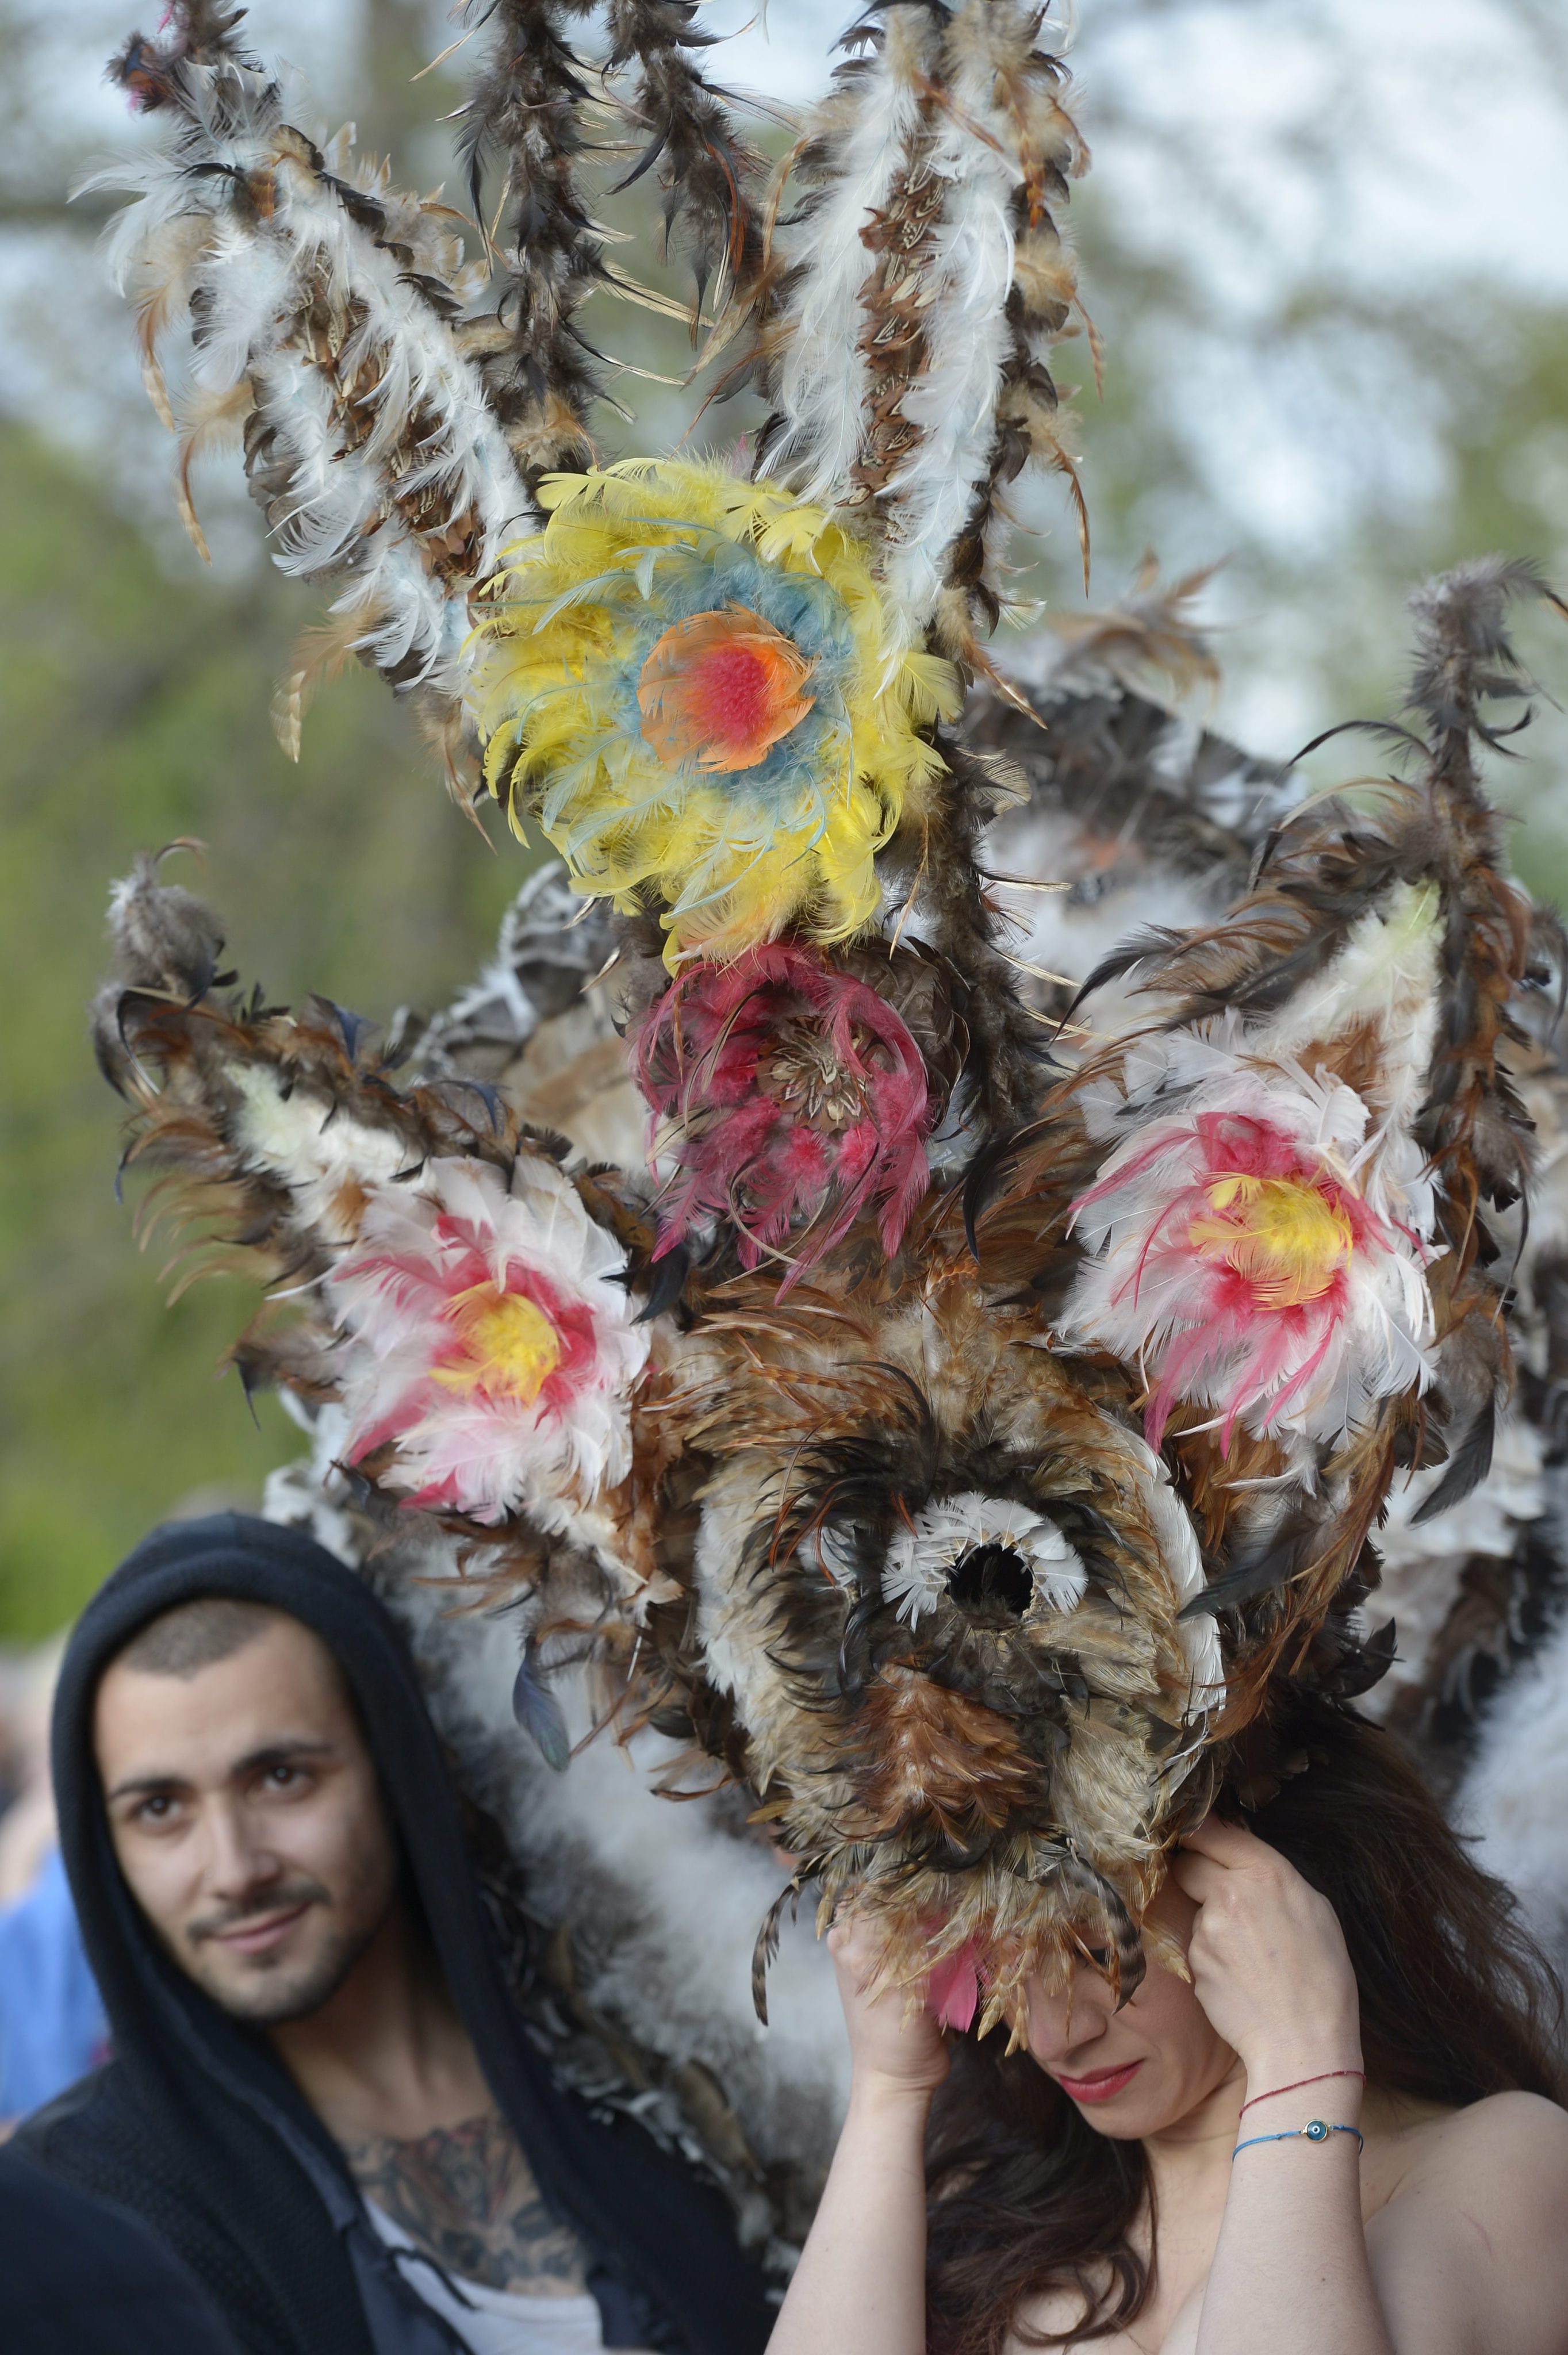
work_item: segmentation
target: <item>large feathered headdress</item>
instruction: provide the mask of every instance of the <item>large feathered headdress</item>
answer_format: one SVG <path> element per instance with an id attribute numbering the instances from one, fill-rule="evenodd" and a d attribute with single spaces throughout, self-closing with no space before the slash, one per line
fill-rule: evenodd
<path id="1" fill-rule="evenodd" d="M 554 1764 L 570 1747 L 551 1671 L 585 1662 L 604 1725 L 650 1726 L 733 1781 L 824 1904 L 876 1913 L 896 1979 L 931 1985 L 946 2018 L 1019 2020 L 1025 1976 L 1091 1955 L 1126 1994 L 1145 1967 L 1139 1928 L 1171 1843 L 1227 1779 L 1251 1793 L 1285 1768 L 1270 1730 L 1282 1689 L 1360 1693 L 1389 1658 L 1365 1612 L 1390 1500 L 1416 1479 L 1430 1520 L 1482 1481 L 1511 1388 L 1509 1270 L 1493 1227 L 1530 1182 L 1529 1126 L 1509 1073 L 1541 927 L 1509 882 L 1475 765 L 1493 698 L 1520 689 L 1505 607 L 1542 584 L 1522 566 L 1472 566 L 1418 601 L 1419 667 L 1396 780 L 1290 815 L 1291 782 L 1211 747 L 1184 801 L 1148 751 L 1165 717 L 1108 680 L 1121 647 L 1193 659 L 1174 607 L 1105 623 L 1030 700 L 992 665 L 1007 486 L 1031 460 L 1072 478 L 1049 352 L 1082 318 L 1060 210 L 1083 158 L 1049 18 L 1011 0 L 874 7 L 773 190 L 695 63 L 689 7 L 616 5 L 593 77 L 571 50 L 576 7 L 493 0 L 493 56 L 464 120 L 481 260 L 461 261 L 458 221 L 304 135 L 224 10 L 189 5 L 117 70 L 170 128 L 115 236 L 155 392 L 190 453 L 219 429 L 238 433 L 285 566 L 336 583 L 330 634 L 428 708 L 461 790 L 482 783 L 563 862 L 515 911 L 499 964 L 463 1005 L 397 1050 L 330 1005 L 290 1016 L 233 994 L 212 919 L 144 865 L 116 895 L 124 973 L 100 1009 L 105 1063 L 135 1106 L 131 1156 L 165 1172 L 148 1200 L 270 1287 L 238 1363 L 297 1400 L 365 1545 L 436 1566 L 473 1602 L 520 1611 L 516 1710 Z M 608 142 L 694 269 L 693 334 L 769 404 L 753 460 L 599 459 L 585 296 L 631 282 L 606 254 L 584 188 Z M 1071 916 L 1096 826 L 1150 855 L 1176 907 L 1118 952 L 1061 967 Z M 1115 797 L 1138 774 L 1137 807 L 1111 833 Z"/>

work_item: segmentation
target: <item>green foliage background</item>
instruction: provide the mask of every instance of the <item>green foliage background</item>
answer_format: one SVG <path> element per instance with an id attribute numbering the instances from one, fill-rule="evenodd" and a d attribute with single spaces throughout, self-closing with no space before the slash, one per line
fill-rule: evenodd
<path id="1" fill-rule="evenodd" d="M 266 572 L 240 585 L 170 579 L 142 534 L 109 510 L 92 480 L 18 427 L 0 428 L 0 512 L 6 517 L 0 589 L 4 722 L 0 729 L 0 975 L 7 1018 L 0 1113 L 0 1635 L 41 1635 L 69 1614 L 145 1526 L 193 1490 L 253 1501 L 265 1471 L 299 1444 L 273 1401 L 260 1399 L 253 1419 L 237 1382 L 213 1372 L 249 1311 L 239 1284 L 204 1281 L 165 1309 L 159 1238 L 139 1257 L 113 1189 L 122 1109 L 99 1075 L 87 1042 L 85 1008 L 102 974 L 105 890 L 139 850 L 188 836 L 207 844 L 205 876 L 182 858 L 170 869 L 232 918 L 229 954 L 283 1004 L 314 988 L 381 1018 L 405 1000 L 434 1002 L 473 973 L 522 865 L 504 830 L 494 851 L 453 810 L 403 714 L 368 673 L 352 673 L 317 702 L 297 768 L 275 746 L 268 702 L 303 617 L 290 587 Z"/>

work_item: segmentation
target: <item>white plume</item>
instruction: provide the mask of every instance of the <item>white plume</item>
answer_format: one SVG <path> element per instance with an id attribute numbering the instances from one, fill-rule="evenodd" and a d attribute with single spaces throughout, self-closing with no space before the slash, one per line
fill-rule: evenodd
<path id="1" fill-rule="evenodd" d="M 1032 1575 L 1037 1601 L 1051 1612 L 1071 1611 L 1086 1591 L 1087 1574 L 1079 1553 L 1051 1522 L 1025 1505 L 971 1492 L 933 1500 L 914 1514 L 909 1525 L 897 1530 L 890 1545 L 882 1575 L 883 1597 L 898 1605 L 898 1616 L 912 1624 L 939 1600 L 954 1570 L 966 1554 L 989 1546 L 1009 1550 L 1026 1562 Z"/>
<path id="2" fill-rule="evenodd" d="M 903 415 L 921 430 L 908 463 L 891 479 L 888 495 L 898 514 L 886 566 L 892 596 L 921 623 L 930 619 L 944 584 L 944 560 L 988 475 L 997 429 L 997 405 L 1014 338 L 1006 311 L 1014 269 L 1013 195 L 1024 176 L 1013 152 L 1016 135 L 997 109 L 982 56 L 970 51 L 953 78 L 949 108 L 933 152 L 930 167 L 950 186 L 929 274 L 934 291 L 927 315 L 925 370 L 902 399 Z M 988 0 L 968 0 L 954 32 L 970 31 L 988 8 Z"/>
<path id="3" fill-rule="evenodd" d="M 780 320 L 788 336 L 773 396 L 783 427 L 768 451 L 768 470 L 790 481 L 802 498 L 832 505 L 847 497 L 864 438 L 869 371 L 859 344 L 867 314 L 862 295 L 874 264 L 860 234 L 874 213 L 885 206 L 922 127 L 918 79 L 934 38 L 929 18 L 895 9 L 880 50 L 825 103 L 816 133 L 829 151 L 833 176 L 821 202 L 778 241 L 792 272 Z"/>
<path id="4" fill-rule="evenodd" d="M 476 368 L 461 355 L 432 293 L 457 271 L 461 251 L 440 215 L 363 172 L 350 186 L 346 142 L 330 161 L 283 118 L 278 84 L 230 61 L 186 69 L 192 103 L 170 145 L 143 161 L 94 175 L 90 188 L 123 188 L 137 197 L 114 224 L 109 248 L 119 282 L 138 301 L 152 395 L 182 434 L 182 474 L 203 446 L 255 416 L 247 436 L 247 465 L 263 480 L 281 568 L 305 579 L 348 570 L 353 578 L 334 610 L 345 617 L 345 642 L 407 685 L 428 684 L 455 697 L 468 670 L 467 591 L 486 574 L 529 507 L 509 452 L 486 407 Z M 184 496 L 184 513 L 200 546 L 199 528 Z"/>

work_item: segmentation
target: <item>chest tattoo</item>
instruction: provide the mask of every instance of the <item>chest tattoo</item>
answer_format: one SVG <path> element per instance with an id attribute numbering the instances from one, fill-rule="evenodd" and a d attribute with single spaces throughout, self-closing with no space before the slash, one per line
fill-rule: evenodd
<path id="1" fill-rule="evenodd" d="M 558 2222 L 544 2203 L 530 2168 L 509 2126 L 493 2112 L 448 2128 L 439 2128 L 411 2141 L 381 2137 L 346 2146 L 344 2153 L 362 2193 L 406 2232 L 411 2242 L 449 2273 L 507 2293 L 550 2297 L 580 2294 L 586 2288 L 586 2254 L 572 2229 Z"/>

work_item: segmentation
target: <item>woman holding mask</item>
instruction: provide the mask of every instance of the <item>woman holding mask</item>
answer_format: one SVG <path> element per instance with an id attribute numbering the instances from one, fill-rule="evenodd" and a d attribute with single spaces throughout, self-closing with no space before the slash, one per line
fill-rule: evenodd
<path id="1" fill-rule="evenodd" d="M 1191 1983 L 1155 1965 L 1121 2010 L 1103 1976 L 1086 1962 L 1061 1994 L 1032 1990 L 1027 2051 L 1005 2058 L 1001 2038 L 950 2040 L 896 1995 L 867 1996 L 878 1957 L 869 1931 L 852 1923 L 831 1934 L 856 2064 L 850 2109 L 823 2203 L 772 2341 L 769 2355 L 1023 2355 L 1026 2349 L 1092 2347 L 1176 2355 L 1568 2355 L 1568 2127 L 1552 2044 L 1562 2002 L 1551 1974 L 1516 1926 L 1508 1892 L 1478 1871 L 1388 1735 L 1324 1707 L 1301 1729 L 1311 1763 L 1243 1827 L 1217 1812 L 1182 1845 L 1152 1916 L 1186 1951 Z"/>

